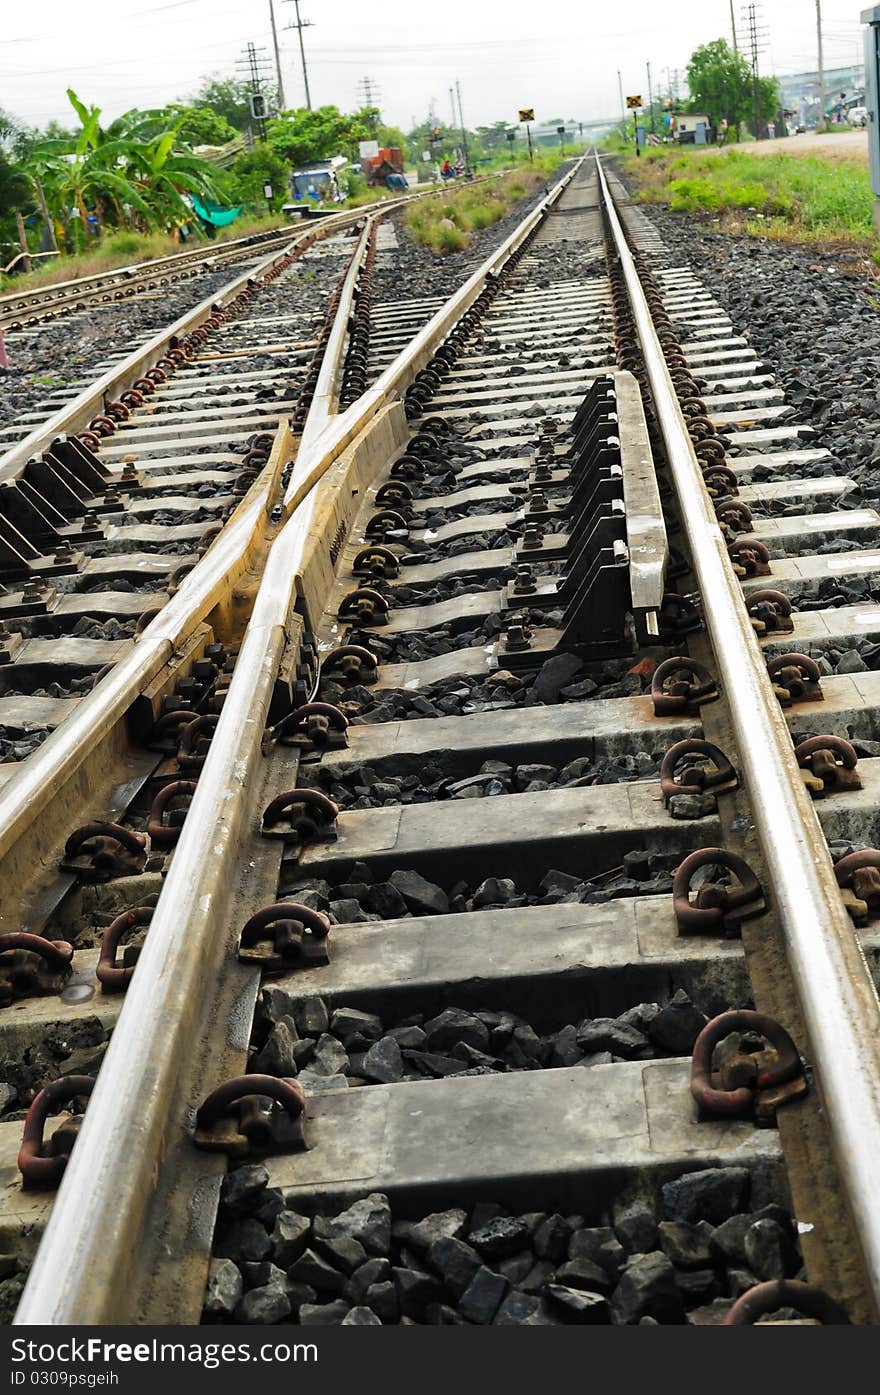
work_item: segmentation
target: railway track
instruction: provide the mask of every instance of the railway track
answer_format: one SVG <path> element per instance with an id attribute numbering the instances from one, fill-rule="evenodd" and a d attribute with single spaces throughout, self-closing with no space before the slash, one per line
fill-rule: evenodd
<path id="1" fill-rule="evenodd" d="M 369 303 L 372 226 L 361 231 L 319 341 L 297 450 L 282 416 L 265 465 L 218 537 L 125 656 L 0 789 L 3 929 L 48 936 L 55 948 L 20 943 L 0 1024 L 8 1106 L 59 1076 L 21 1119 L 0 1120 L 1 1197 L 8 1301 L 24 1286 L 16 1322 L 226 1322 L 513 1324 L 752 1321 L 764 1311 L 828 1321 L 874 1321 L 878 1281 L 874 1191 L 878 1128 L 875 876 L 877 804 L 872 754 L 879 692 L 871 671 L 841 657 L 874 634 L 875 607 L 848 601 L 847 582 L 872 572 L 875 512 L 857 508 L 833 458 L 814 448 L 737 329 L 594 160 L 582 161 L 447 303 L 388 308 Z"/>
<path id="2" fill-rule="evenodd" d="M 176 283 L 246 261 L 255 261 L 267 252 L 290 243 L 293 231 L 289 225 L 212 245 L 201 244 L 164 257 L 50 284 L 0 293 L 0 330 L 5 332 L 10 343 L 14 342 L 16 333 L 30 325 L 47 323 L 88 308 L 130 300 L 134 297 L 160 295 Z"/>

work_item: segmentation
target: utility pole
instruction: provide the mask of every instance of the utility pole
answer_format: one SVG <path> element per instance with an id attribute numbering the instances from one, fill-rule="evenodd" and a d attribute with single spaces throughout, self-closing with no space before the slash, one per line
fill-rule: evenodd
<path id="1" fill-rule="evenodd" d="M 819 107 L 816 128 L 817 132 L 825 130 L 825 108 L 826 102 L 824 68 L 821 4 L 821 0 L 816 0 L 817 46 L 818 72 L 818 89 Z"/>
<path id="2" fill-rule="evenodd" d="M 736 55 L 738 52 L 738 46 L 736 26 L 734 14 L 734 7 L 733 0 L 730 0 L 730 16 L 732 37 L 733 51 Z"/>
<path id="3" fill-rule="evenodd" d="M 274 9 L 274 0 L 269 0 L 269 10 L 274 53 L 279 105 L 279 110 L 285 110 L 286 104 L 278 40 Z"/>
<path id="4" fill-rule="evenodd" d="M 312 109 L 303 36 L 303 28 L 310 27 L 312 22 L 306 19 L 302 19 L 300 15 L 299 0 L 291 0 L 295 7 L 296 21 L 286 28 L 297 30 L 301 57 L 306 106 L 308 110 Z"/>
<path id="5" fill-rule="evenodd" d="M 628 139 L 627 134 L 627 124 L 626 109 L 624 99 L 621 74 L 620 70 L 617 70 L 621 115 L 621 119 L 624 135 L 624 140 Z"/>
<path id="6" fill-rule="evenodd" d="M 460 82 L 456 78 L 455 88 L 458 101 L 458 110 L 463 149 L 465 172 L 466 176 L 470 176 L 471 172 L 467 136 L 463 117 Z"/>
<path id="7" fill-rule="evenodd" d="M 649 100 L 649 105 L 650 121 L 652 134 L 656 134 L 656 124 L 654 108 L 651 72 L 651 65 L 649 61 L 646 65 L 647 71 L 647 80 Z"/>

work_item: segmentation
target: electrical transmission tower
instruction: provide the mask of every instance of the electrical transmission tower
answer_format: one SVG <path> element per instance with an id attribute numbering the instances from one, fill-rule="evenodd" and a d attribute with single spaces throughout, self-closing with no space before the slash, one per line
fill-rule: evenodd
<path id="1" fill-rule="evenodd" d="M 365 76 L 359 80 L 357 89 L 358 97 L 362 107 L 370 109 L 369 123 L 374 137 L 378 126 L 378 117 L 379 103 L 381 95 L 379 87 L 375 80 L 367 76 Z"/>
<path id="2" fill-rule="evenodd" d="M 769 32 L 763 21 L 759 5 L 754 2 L 741 7 L 746 34 L 746 45 L 752 76 L 754 135 L 756 140 L 761 139 L 760 94 L 759 57 L 767 50 Z"/>
<path id="3" fill-rule="evenodd" d="M 266 120 L 269 114 L 268 103 L 264 90 L 265 72 L 270 65 L 264 48 L 258 48 L 252 43 L 247 43 L 245 57 L 237 62 L 236 66 L 243 71 L 250 85 L 250 103 L 251 115 L 256 125 L 259 140 L 266 141 Z"/>

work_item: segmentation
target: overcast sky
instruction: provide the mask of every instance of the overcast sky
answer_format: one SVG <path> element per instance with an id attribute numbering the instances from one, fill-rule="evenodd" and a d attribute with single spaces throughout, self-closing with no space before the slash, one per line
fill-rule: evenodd
<path id="1" fill-rule="evenodd" d="M 466 124 L 514 119 L 518 106 L 534 105 L 537 119 L 615 116 L 619 109 L 617 69 L 627 92 L 647 93 L 646 62 L 651 62 L 655 88 L 665 93 L 674 69 L 682 70 L 696 45 L 730 33 L 730 0 L 631 0 L 617 6 L 595 0 L 528 0 L 449 0 L 418 5 L 411 0 L 300 0 L 300 13 L 312 25 L 304 32 L 313 105 L 333 103 L 347 110 L 359 104 L 358 82 L 368 77 L 378 88 L 385 120 L 405 127 L 426 116 L 433 98 L 440 120 L 450 120 L 449 86 L 459 78 Z M 112 117 L 133 106 L 159 105 L 192 92 L 205 74 L 234 74 L 248 40 L 263 48 L 266 61 L 272 58 L 268 0 L 44 0 L 32 6 L 5 0 L 0 38 L 0 106 L 28 124 L 43 125 L 53 117 L 66 122 L 71 114 L 64 91 L 68 85 Z M 781 73 L 816 67 L 815 0 L 764 0 L 765 49 L 760 70 Z M 822 0 L 827 67 L 852 63 L 859 52 L 859 13 L 866 0 Z M 282 68 L 288 106 L 304 104 L 296 32 L 285 29 L 295 17 L 293 0 L 274 0 L 282 52 Z M 745 33 L 745 6 L 734 0 L 734 9 Z"/>

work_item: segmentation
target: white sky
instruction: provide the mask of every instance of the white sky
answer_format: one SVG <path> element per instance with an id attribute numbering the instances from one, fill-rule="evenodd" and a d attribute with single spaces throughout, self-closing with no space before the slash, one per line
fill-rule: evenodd
<path id="1" fill-rule="evenodd" d="M 668 88 L 668 70 L 682 69 L 695 46 L 730 32 L 730 0 L 629 0 L 617 7 L 606 0 L 528 0 L 421 0 L 299 0 L 302 17 L 313 22 L 305 37 L 313 106 L 332 102 L 346 110 L 358 105 L 358 81 L 366 76 L 378 85 L 384 118 L 405 128 L 426 116 L 432 97 L 441 120 L 450 120 L 449 87 L 459 78 L 466 124 L 474 126 L 496 120 L 514 120 L 518 106 L 534 105 L 537 119 L 615 116 L 619 109 L 617 69 L 626 92 L 647 93 L 646 62 L 651 61 L 655 91 Z M 53 117 L 67 123 L 72 114 L 64 92 L 70 84 L 86 102 L 100 104 L 109 119 L 130 107 L 159 105 L 192 92 L 206 73 L 232 74 L 248 40 L 264 47 L 266 61 L 272 60 L 268 0 L 44 0 L 32 7 L 5 0 L 0 37 L 0 106 L 27 123 L 41 125 Z M 762 0 L 767 49 L 760 70 L 786 72 L 816 67 L 815 0 Z M 860 0 L 822 0 L 826 67 L 852 63 L 858 56 Z M 294 18 L 293 0 L 275 0 L 288 106 L 304 103 L 296 32 L 283 30 Z M 734 10 L 745 31 L 745 6 L 734 0 Z"/>

